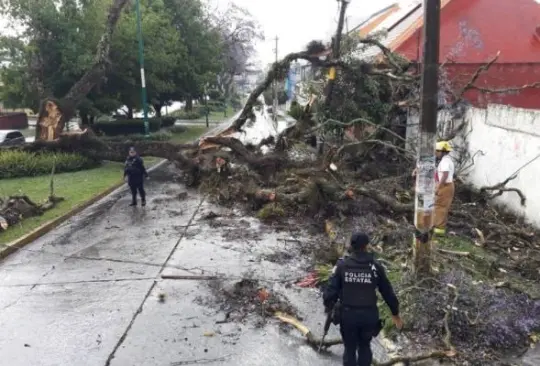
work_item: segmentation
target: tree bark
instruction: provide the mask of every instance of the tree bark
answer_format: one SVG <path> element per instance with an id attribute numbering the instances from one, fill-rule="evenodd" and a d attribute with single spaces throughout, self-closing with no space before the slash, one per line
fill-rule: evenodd
<path id="1" fill-rule="evenodd" d="M 64 133 L 57 139 L 52 141 L 44 140 L 37 140 L 33 143 L 20 146 L 14 146 L 6 149 L 20 150 L 24 151 L 33 152 L 47 151 L 54 152 L 76 152 L 89 157 L 99 160 L 124 161 L 126 152 L 131 146 L 136 145 L 139 155 L 159 157 L 173 161 L 179 162 L 187 167 L 190 167 L 195 164 L 187 157 L 183 155 L 184 152 L 188 153 L 198 150 L 198 143 L 186 144 L 177 144 L 160 141 L 131 141 L 129 138 L 121 141 L 109 141 L 97 138 L 91 131 L 87 130 L 82 133 Z"/>
<path id="2" fill-rule="evenodd" d="M 90 122 L 90 117 L 88 114 L 79 112 L 81 121 L 81 127 L 82 125 L 83 129 L 89 127 L 91 123 Z"/>
<path id="3" fill-rule="evenodd" d="M 53 196 L 49 197 L 48 201 L 43 204 L 39 205 L 35 203 L 26 196 L 10 196 L 3 204 L 0 200 L 0 232 L 4 231 L 13 226 L 28 218 L 42 215 L 46 211 L 55 207 L 56 204 L 64 199 Z"/>
<path id="4" fill-rule="evenodd" d="M 185 110 L 188 111 L 192 111 L 193 109 L 193 99 L 191 97 L 187 97 L 189 98 L 186 98 Z"/>
<path id="5" fill-rule="evenodd" d="M 81 101 L 101 79 L 106 73 L 109 63 L 108 59 L 110 50 L 111 39 L 122 10 L 129 0 L 115 0 L 109 10 L 105 31 L 98 44 L 93 66 L 75 83 L 64 97 L 60 100 L 48 97 L 42 102 L 36 126 L 36 140 L 42 140 L 51 141 L 57 139 L 63 131 L 66 124 L 74 115 L 76 107 Z"/>
<path id="6" fill-rule="evenodd" d="M 162 112 L 161 114 L 162 108 L 163 106 L 160 104 L 153 104 L 154 112 L 155 110 L 155 115 L 157 118 L 161 118 L 162 116 Z"/>

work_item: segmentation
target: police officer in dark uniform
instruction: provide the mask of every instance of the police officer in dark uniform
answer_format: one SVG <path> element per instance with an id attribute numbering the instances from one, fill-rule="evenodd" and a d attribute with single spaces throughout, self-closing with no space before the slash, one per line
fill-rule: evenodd
<path id="1" fill-rule="evenodd" d="M 130 188 L 132 195 L 132 201 L 130 206 L 137 206 L 137 191 L 141 198 L 142 207 L 146 205 L 146 193 L 144 189 L 144 178 L 148 178 L 148 174 L 145 168 L 143 160 L 137 153 L 134 147 L 129 148 L 129 154 L 127 158 L 125 163 L 124 174 L 124 178 L 127 182 Z"/>
<path id="2" fill-rule="evenodd" d="M 399 315 L 399 302 L 382 266 L 374 259 L 373 254 L 366 252 L 370 239 L 365 233 L 353 233 L 349 249 L 351 255 L 342 260 L 338 261 L 328 287 L 325 291 L 323 296 L 326 312 L 330 311 L 340 299 L 340 329 L 344 345 L 343 366 L 370 366 L 373 358 L 370 343 L 373 337 L 377 335 L 382 328 L 377 305 L 376 289 L 378 289 L 384 300 L 391 310 L 393 323 L 400 329 L 403 325 Z"/>

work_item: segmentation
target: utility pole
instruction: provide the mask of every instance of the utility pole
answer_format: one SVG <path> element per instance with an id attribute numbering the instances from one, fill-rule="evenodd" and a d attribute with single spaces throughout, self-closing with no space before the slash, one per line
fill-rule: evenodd
<path id="1" fill-rule="evenodd" d="M 277 90 L 278 84 L 276 79 L 274 79 L 273 86 L 273 118 L 274 122 L 277 122 L 277 118 L 278 98 L 278 92 Z M 275 56 L 275 61 L 277 65 L 278 59 L 278 43 L 279 39 L 276 35 L 275 40 L 275 50 L 274 48 Z"/>
<path id="2" fill-rule="evenodd" d="M 338 0 L 341 4 L 340 13 L 336 33 L 332 45 L 332 57 L 335 61 L 340 58 L 340 49 L 342 36 L 345 20 L 345 16 L 348 4 L 349 4 L 350 0 Z M 325 103 L 326 107 L 330 107 L 335 79 L 337 71 L 333 67 L 330 72 L 330 76 L 326 94 Z"/>
<path id="3" fill-rule="evenodd" d="M 145 135 L 147 137 L 149 137 L 149 130 L 148 111 L 147 96 L 145 76 L 144 63 L 144 46 L 141 23 L 140 0 L 136 0 L 136 9 L 137 25 L 138 47 L 140 68 L 141 80 L 141 94 L 143 109 L 143 116 Z"/>
<path id="4" fill-rule="evenodd" d="M 438 112 L 438 79 L 439 57 L 440 19 L 440 0 L 424 0 L 424 46 L 422 68 L 420 129 L 418 139 L 415 211 L 415 232 L 413 252 L 414 256 L 413 266 L 416 274 L 425 274 L 431 272 L 431 254 L 435 192 L 435 171 L 436 167 L 435 150 Z"/>

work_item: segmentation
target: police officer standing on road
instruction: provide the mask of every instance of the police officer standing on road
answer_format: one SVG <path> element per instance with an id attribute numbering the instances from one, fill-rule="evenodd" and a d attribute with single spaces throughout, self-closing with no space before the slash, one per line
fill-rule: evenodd
<path id="1" fill-rule="evenodd" d="M 132 201 L 130 206 L 137 206 L 137 191 L 141 198 L 142 207 L 146 205 L 146 193 L 144 189 L 144 178 L 148 178 L 148 174 L 144 165 L 143 159 L 138 155 L 134 147 L 129 148 L 129 154 L 127 158 L 125 163 L 124 174 L 124 179 L 128 184 L 130 188 L 132 196 Z"/>
<path id="2" fill-rule="evenodd" d="M 352 237 L 349 250 L 351 255 L 338 262 L 335 268 L 329 284 L 323 296 L 325 309 L 327 313 L 335 306 L 339 298 L 341 302 L 339 325 L 344 345 L 343 366 L 371 366 L 373 357 L 370 344 L 373 337 L 377 336 L 382 328 L 377 305 L 377 288 L 391 311 L 394 324 L 401 330 L 403 324 L 399 314 L 399 302 L 382 266 L 374 259 L 373 254 L 366 252 L 370 239 L 365 233 L 354 233 Z"/>

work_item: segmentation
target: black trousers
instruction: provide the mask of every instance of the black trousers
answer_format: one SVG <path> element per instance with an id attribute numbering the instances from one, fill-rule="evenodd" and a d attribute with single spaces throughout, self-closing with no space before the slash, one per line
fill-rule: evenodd
<path id="1" fill-rule="evenodd" d="M 128 184 L 130 188 L 132 196 L 132 202 L 135 203 L 137 202 L 137 192 L 138 192 L 140 196 L 142 201 L 145 202 L 146 198 L 146 193 L 144 189 L 144 185 L 143 180 L 136 180 L 132 181 L 129 181 Z"/>
<path id="2" fill-rule="evenodd" d="M 371 347 L 371 341 L 373 337 L 377 332 L 379 318 L 377 310 L 360 310 L 343 308 L 340 329 L 344 345 L 343 366 L 371 366 L 373 358 Z"/>

